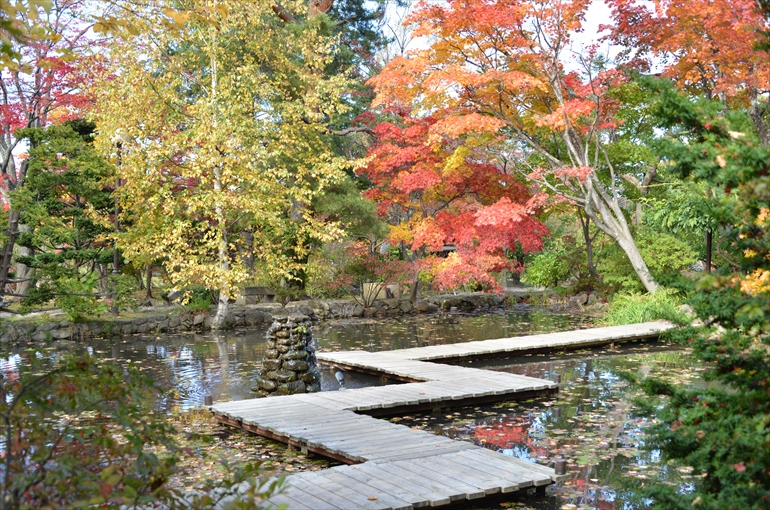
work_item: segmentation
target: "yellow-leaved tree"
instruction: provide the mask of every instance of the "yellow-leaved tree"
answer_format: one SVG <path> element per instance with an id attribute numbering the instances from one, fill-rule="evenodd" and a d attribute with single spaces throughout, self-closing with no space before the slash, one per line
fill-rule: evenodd
<path id="1" fill-rule="evenodd" d="M 121 182 L 117 192 L 122 226 L 117 238 L 125 259 L 141 263 L 151 260 L 162 261 L 173 284 L 180 289 L 198 284 L 220 292 L 213 328 L 224 327 L 229 300 L 250 274 L 245 260 L 254 256 L 271 274 L 289 276 L 301 254 L 309 249 L 302 239 L 331 240 L 341 233 L 337 225 L 316 218 L 305 204 L 341 177 L 346 161 L 332 153 L 332 134 L 326 124 L 346 109 L 342 99 L 349 82 L 345 75 L 324 76 L 324 70 L 334 57 L 336 40 L 327 33 L 330 23 L 325 14 L 317 14 L 301 2 L 283 2 L 280 7 L 266 0 L 187 0 L 176 2 L 162 0 L 138 8 L 136 3 L 126 2 L 120 22 L 106 28 L 113 34 L 103 70 L 98 71 L 90 92 L 95 99 L 94 119 L 99 127 L 98 147 L 116 161 Z M 279 12 L 307 13 L 285 21 Z"/>

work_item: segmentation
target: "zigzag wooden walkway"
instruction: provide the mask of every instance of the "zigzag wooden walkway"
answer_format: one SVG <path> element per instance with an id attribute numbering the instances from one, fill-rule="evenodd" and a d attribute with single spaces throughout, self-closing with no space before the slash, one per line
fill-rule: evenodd
<path id="1" fill-rule="evenodd" d="M 377 415 L 392 415 L 421 408 L 452 406 L 531 397 L 556 392 L 559 386 L 550 381 L 504 373 L 428 362 L 485 357 L 502 357 L 535 351 L 572 349 L 618 342 L 655 338 L 670 325 L 656 322 L 629 326 L 604 328 L 375 353 L 360 351 L 316 354 L 320 361 L 412 382 L 404 384 L 231 402 L 213 405 L 212 410 L 219 421 L 352 464 L 288 476 L 286 491 L 270 499 L 273 505 L 285 504 L 291 509 L 405 509 L 440 506 L 533 487 L 543 487 L 557 478 L 551 468 L 499 454 L 477 446 L 373 418 Z"/>

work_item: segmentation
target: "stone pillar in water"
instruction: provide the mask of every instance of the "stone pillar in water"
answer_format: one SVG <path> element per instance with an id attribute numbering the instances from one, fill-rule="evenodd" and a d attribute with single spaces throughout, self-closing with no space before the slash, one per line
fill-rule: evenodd
<path id="1" fill-rule="evenodd" d="M 253 388 L 260 397 L 276 395 L 286 395 L 320 391 L 320 373 L 317 367 L 311 331 L 312 323 L 309 317 L 298 312 L 284 313 L 277 312 L 273 316 L 274 321 L 267 332 L 267 347 L 259 374 L 257 387 Z"/>

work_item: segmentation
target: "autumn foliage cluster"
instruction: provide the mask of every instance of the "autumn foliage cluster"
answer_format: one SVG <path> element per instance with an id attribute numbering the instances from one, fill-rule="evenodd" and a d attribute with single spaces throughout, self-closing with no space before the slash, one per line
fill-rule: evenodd
<path id="1" fill-rule="evenodd" d="M 432 117 L 415 118 L 402 110 L 395 109 L 390 112 L 394 122 L 381 122 L 373 129 L 378 143 L 369 151 L 369 163 L 360 171 L 373 185 L 363 194 L 378 203 L 378 212 L 391 226 L 389 241 L 421 255 L 420 269 L 430 273 L 441 289 L 454 289 L 469 284 L 497 288 L 497 283 L 491 275 L 504 270 L 521 270 L 516 260 L 507 255 L 520 250 L 526 253 L 540 250 L 547 228 L 534 216 L 538 211 L 537 199 L 516 176 L 497 165 L 485 161 L 484 147 L 475 147 L 470 140 L 460 138 L 460 128 Z M 439 256 L 447 246 L 455 250 L 446 257 Z"/>

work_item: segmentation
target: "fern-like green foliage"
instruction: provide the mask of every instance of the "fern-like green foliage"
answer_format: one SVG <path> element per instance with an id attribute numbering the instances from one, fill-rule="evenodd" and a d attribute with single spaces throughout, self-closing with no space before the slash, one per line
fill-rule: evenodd
<path id="1" fill-rule="evenodd" d="M 668 320 L 679 324 L 687 322 L 688 317 L 679 310 L 684 302 L 680 293 L 672 289 L 659 289 L 655 294 L 619 294 L 615 295 L 604 318 L 605 323 L 610 326 L 640 323 L 657 320 Z"/>
<path id="2" fill-rule="evenodd" d="M 724 240 L 739 266 L 738 271 L 728 266 L 702 278 L 690 302 L 699 317 L 711 325 L 699 328 L 685 328 L 679 332 L 693 348 L 693 354 L 705 364 L 704 379 L 712 384 L 694 387 L 662 386 L 653 380 L 642 383 L 648 394 L 648 411 L 659 420 L 648 432 L 648 437 L 669 464 L 694 467 L 692 491 L 666 485 L 652 485 L 644 490 L 656 509 L 757 509 L 770 507 L 770 287 L 766 279 L 770 272 L 770 148 L 761 145 L 742 112 L 725 112 L 724 105 L 695 100 L 678 92 L 666 83 L 648 82 L 659 94 L 658 117 L 670 134 L 661 146 L 662 155 L 672 162 L 672 172 L 705 184 L 714 192 L 715 201 L 711 216 L 720 223 Z"/>

